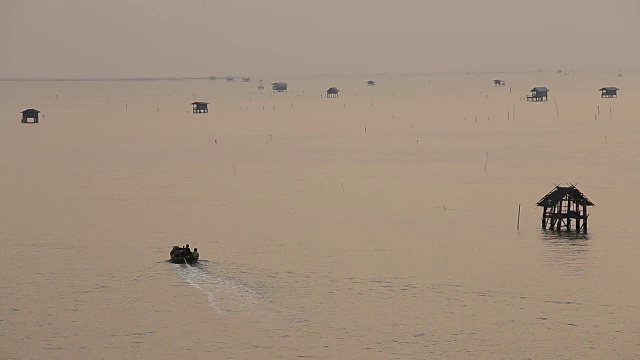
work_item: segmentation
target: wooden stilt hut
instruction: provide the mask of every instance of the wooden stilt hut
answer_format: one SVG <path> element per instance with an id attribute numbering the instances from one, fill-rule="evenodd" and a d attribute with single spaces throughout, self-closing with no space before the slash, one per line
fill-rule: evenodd
<path id="1" fill-rule="evenodd" d="M 339 96 L 339 92 L 340 90 L 335 87 L 330 87 L 326 92 L 326 97 L 329 98 L 338 98 Z"/>
<path id="2" fill-rule="evenodd" d="M 193 102 L 192 105 L 193 109 L 193 113 L 208 113 L 208 103 L 206 102 Z"/>
<path id="3" fill-rule="evenodd" d="M 598 90 L 601 91 L 601 98 L 617 98 L 617 92 L 620 90 L 616 87 L 604 87 Z"/>
<path id="4" fill-rule="evenodd" d="M 285 82 L 276 82 L 271 84 L 273 92 L 287 92 L 288 90 L 288 84 Z"/>
<path id="5" fill-rule="evenodd" d="M 532 101 L 536 102 L 541 101 L 547 101 L 549 89 L 545 87 L 534 87 L 531 91 L 531 95 L 527 96 L 527 101 Z"/>
<path id="6" fill-rule="evenodd" d="M 588 226 L 588 218 L 587 207 L 596 205 L 577 189 L 575 185 L 571 184 L 568 186 L 556 186 L 553 190 L 543 197 L 536 205 L 543 208 L 542 219 L 542 228 L 546 229 L 548 225 L 550 229 L 560 231 L 564 226 L 568 232 L 572 227 L 572 220 L 575 220 L 575 226 L 576 232 L 584 231 L 586 234 Z"/>
<path id="7" fill-rule="evenodd" d="M 27 109 L 23 111 L 22 112 L 22 123 L 34 123 L 39 123 L 39 115 L 40 111 L 35 109 Z M 29 119 L 34 119 L 32 120 L 34 121 L 30 122 Z"/>

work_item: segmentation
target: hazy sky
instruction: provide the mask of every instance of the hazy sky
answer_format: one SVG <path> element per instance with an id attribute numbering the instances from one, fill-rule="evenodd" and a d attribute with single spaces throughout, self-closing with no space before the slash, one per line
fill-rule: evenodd
<path id="1" fill-rule="evenodd" d="M 546 68 L 617 68 L 640 67 L 640 0 L 372 0 L 19 0 L 0 0 L 0 78 L 126 77 L 290 74 L 443 72 L 448 71 L 489 71 Z"/>

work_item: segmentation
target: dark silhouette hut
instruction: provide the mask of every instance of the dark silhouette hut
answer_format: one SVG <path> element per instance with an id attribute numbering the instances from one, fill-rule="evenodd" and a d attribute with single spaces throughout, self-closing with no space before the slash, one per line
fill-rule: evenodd
<path id="1" fill-rule="evenodd" d="M 287 92 L 288 90 L 288 84 L 285 82 L 276 82 L 272 84 L 271 83 L 273 92 Z"/>
<path id="2" fill-rule="evenodd" d="M 375 86 L 376 84 L 376 82 L 372 80 L 370 80 L 366 82 L 367 86 Z"/>
<path id="3" fill-rule="evenodd" d="M 504 87 L 506 85 L 506 81 L 497 79 L 493 80 L 494 82 L 494 86 L 497 87 Z"/>
<path id="4" fill-rule="evenodd" d="M 40 111 L 30 108 L 32 109 L 27 109 L 21 112 L 22 114 L 22 123 L 34 123 L 39 123 L 39 115 Z M 34 121 L 30 122 L 29 119 L 34 119 L 32 120 Z"/>
<path id="5" fill-rule="evenodd" d="M 251 78 L 247 77 L 243 77 L 242 80 L 242 82 L 251 82 Z"/>
<path id="6" fill-rule="evenodd" d="M 577 232 L 583 231 L 587 233 L 588 218 L 587 207 L 592 206 L 596 206 L 583 193 L 576 188 L 576 186 L 571 184 L 570 186 L 556 186 L 553 190 L 543 197 L 536 205 L 543 208 L 542 219 L 542 228 L 546 229 L 548 225 L 551 230 L 555 229 L 559 231 L 564 226 L 567 230 L 571 230 L 573 218 L 575 221 L 575 228 Z"/>
<path id="7" fill-rule="evenodd" d="M 260 79 L 260 83 L 258 87 L 258 90 L 264 90 L 263 81 L 264 80 Z"/>
<path id="8" fill-rule="evenodd" d="M 235 77 L 227 77 L 226 80 L 228 82 L 233 82 L 235 81 Z"/>
<path id="9" fill-rule="evenodd" d="M 531 91 L 531 95 L 527 96 L 527 101 L 535 101 L 533 102 L 542 101 L 547 101 L 548 99 L 548 95 L 549 89 L 545 87 L 534 87 Z"/>
<path id="10" fill-rule="evenodd" d="M 617 92 L 621 89 L 619 89 L 616 87 L 604 87 L 598 90 L 601 91 L 601 98 L 617 98 Z"/>
<path id="11" fill-rule="evenodd" d="M 208 113 L 208 103 L 206 102 L 193 102 L 192 105 L 193 109 L 193 113 Z"/>
<path id="12" fill-rule="evenodd" d="M 330 87 L 326 92 L 326 97 L 329 98 L 338 98 L 339 96 L 339 92 L 340 90 L 335 87 Z"/>

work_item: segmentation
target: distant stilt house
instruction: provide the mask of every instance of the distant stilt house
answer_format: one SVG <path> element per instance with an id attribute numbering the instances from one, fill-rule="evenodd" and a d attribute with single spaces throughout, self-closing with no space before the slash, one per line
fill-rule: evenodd
<path id="1" fill-rule="evenodd" d="M 258 90 L 264 90 L 263 81 L 264 80 L 260 79 L 260 83 L 258 87 Z"/>
<path id="2" fill-rule="evenodd" d="M 494 82 L 494 86 L 497 87 L 504 87 L 506 85 L 506 81 L 497 79 L 493 80 Z"/>
<path id="3" fill-rule="evenodd" d="M 622 76 L 622 72 L 623 71 L 619 70 L 618 75 L 619 78 L 623 77 Z"/>
<path id="4" fill-rule="evenodd" d="M 242 78 L 242 82 L 251 82 L 251 78 L 247 77 L 243 77 L 245 78 Z"/>
<path id="5" fill-rule="evenodd" d="M 233 77 L 227 77 L 226 80 L 228 82 L 234 82 L 235 80 L 235 78 Z"/>
<path id="6" fill-rule="evenodd" d="M 548 95 L 549 89 L 545 87 L 534 87 L 531 91 L 531 95 L 527 96 L 527 101 L 535 101 L 533 102 L 542 101 L 547 101 L 548 99 Z"/>
<path id="7" fill-rule="evenodd" d="M 207 79 L 212 80 L 217 80 L 217 77 L 215 76 L 211 76 Z"/>
<path id="8" fill-rule="evenodd" d="M 572 227 L 572 220 L 575 220 L 575 228 L 577 232 L 583 231 L 587 233 L 588 218 L 587 207 L 596 205 L 573 185 L 569 186 L 557 186 L 537 203 L 537 206 L 543 207 L 542 222 L 542 228 L 546 229 L 548 225 L 550 230 L 561 230 L 563 226 L 569 231 Z"/>
<path id="9" fill-rule="evenodd" d="M 339 89 L 338 89 L 335 87 L 330 87 L 326 92 L 326 97 L 329 98 L 338 98 L 339 96 Z"/>
<path id="10" fill-rule="evenodd" d="M 372 80 L 370 80 L 366 82 L 367 86 L 375 86 L 376 84 L 376 82 Z"/>
<path id="11" fill-rule="evenodd" d="M 22 123 L 35 123 L 39 123 L 39 113 L 41 112 L 35 109 L 27 109 L 23 111 L 22 112 Z M 29 119 L 33 119 L 34 120 L 30 122 Z"/>
<path id="12" fill-rule="evenodd" d="M 276 82 L 272 84 L 271 83 L 273 92 L 287 92 L 288 90 L 288 84 L 285 82 Z"/>
<path id="13" fill-rule="evenodd" d="M 193 109 L 193 113 L 208 113 L 208 103 L 206 102 L 193 102 L 192 105 Z"/>
<path id="14" fill-rule="evenodd" d="M 601 98 L 617 98 L 617 92 L 621 89 L 619 89 L 616 87 L 604 87 L 598 90 L 601 91 Z"/>

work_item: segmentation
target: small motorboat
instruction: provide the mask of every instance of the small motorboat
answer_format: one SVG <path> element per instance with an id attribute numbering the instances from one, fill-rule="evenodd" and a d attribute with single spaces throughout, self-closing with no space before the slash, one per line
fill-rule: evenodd
<path id="1" fill-rule="evenodd" d="M 174 246 L 170 252 L 170 262 L 173 263 L 194 265 L 198 262 L 198 257 L 195 257 L 189 248 L 183 248 L 178 246 Z"/>

